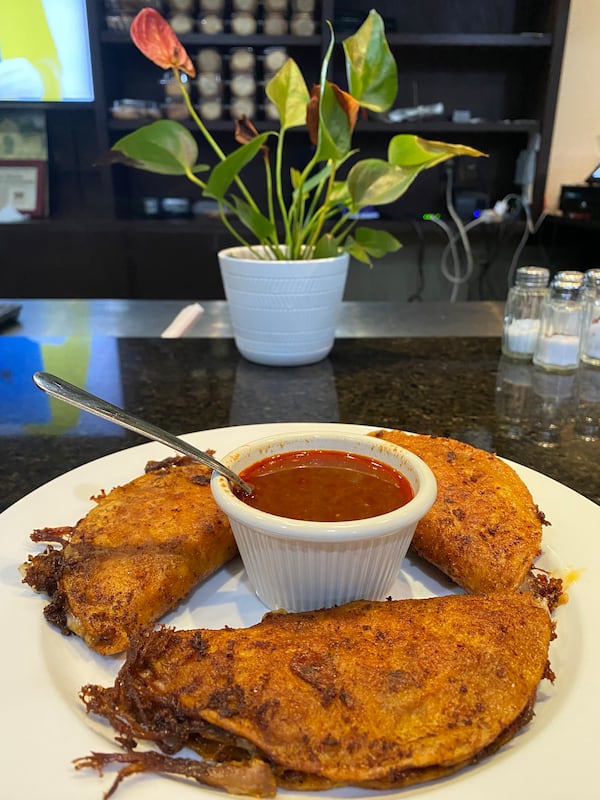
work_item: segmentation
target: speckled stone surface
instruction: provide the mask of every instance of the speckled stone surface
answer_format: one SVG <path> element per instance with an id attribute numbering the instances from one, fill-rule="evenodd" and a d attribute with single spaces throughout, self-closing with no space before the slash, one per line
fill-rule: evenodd
<path id="1" fill-rule="evenodd" d="M 339 338 L 329 358 L 310 367 L 272 368 L 250 364 L 239 355 L 231 339 L 137 339 L 100 337 L 71 344 L 68 353 L 62 341 L 39 343 L 19 336 L 0 339 L 0 376 L 1 510 L 45 482 L 85 462 L 143 441 L 140 437 L 84 413 L 62 414 L 30 381 L 36 368 L 55 372 L 175 433 L 261 422 L 292 421 L 323 421 L 365 424 L 454 437 L 538 470 L 600 504 L 600 370 L 582 369 L 572 375 L 552 375 L 501 358 L 499 338 Z"/>

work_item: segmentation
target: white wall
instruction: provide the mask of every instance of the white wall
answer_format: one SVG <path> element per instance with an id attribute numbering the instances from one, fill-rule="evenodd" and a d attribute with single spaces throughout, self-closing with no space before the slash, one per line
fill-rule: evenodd
<path id="1" fill-rule="evenodd" d="M 545 202 L 546 208 L 551 211 L 558 208 L 561 184 L 583 183 L 600 159 L 600 0 L 571 0 L 571 5 L 549 166 Z"/>

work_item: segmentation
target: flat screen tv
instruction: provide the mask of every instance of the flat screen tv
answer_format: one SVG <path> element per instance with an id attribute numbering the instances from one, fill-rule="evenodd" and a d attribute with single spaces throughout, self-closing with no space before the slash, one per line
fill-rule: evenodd
<path id="1" fill-rule="evenodd" d="M 92 103 L 94 99 L 94 86 L 86 0 L 0 0 L 0 103 L 35 106 Z"/>

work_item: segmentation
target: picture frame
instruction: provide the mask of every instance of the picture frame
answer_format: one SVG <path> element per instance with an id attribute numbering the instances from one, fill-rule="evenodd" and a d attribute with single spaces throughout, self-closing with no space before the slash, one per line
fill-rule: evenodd
<path id="1" fill-rule="evenodd" d="M 44 217 L 47 213 L 47 162 L 39 160 L 0 160 L 0 210 L 8 206 L 31 217 Z"/>

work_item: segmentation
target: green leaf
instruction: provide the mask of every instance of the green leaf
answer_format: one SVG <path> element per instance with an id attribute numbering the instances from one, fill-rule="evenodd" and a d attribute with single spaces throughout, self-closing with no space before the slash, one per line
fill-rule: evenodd
<path id="1" fill-rule="evenodd" d="M 264 242 L 268 240 L 274 241 L 276 232 L 274 224 L 259 211 L 251 206 L 239 197 L 233 196 L 230 201 L 238 218 L 254 235 L 260 242 Z"/>
<path id="2" fill-rule="evenodd" d="M 325 166 L 302 183 L 300 179 L 302 173 L 298 173 L 298 179 L 294 183 L 294 176 L 292 171 L 292 182 L 295 197 L 306 197 L 318 188 L 320 192 L 325 182 L 330 178 L 332 167 L 331 163 L 326 163 Z"/>
<path id="3" fill-rule="evenodd" d="M 302 74 L 296 62 L 290 58 L 267 84 L 265 90 L 268 97 L 276 106 L 279 116 L 281 129 L 284 130 L 289 128 L 302 126 L 306 124 L 306 107 L 309 100 L 309 92 Z"/>
<path id="4" fill-rule="evenodd" d="M 345 54 L 349 91 L 364 107 L 376 112 L 381 112 L 389 109 L 396 99 L 397 91 L 397 66 L 386 39 L 383 19 L 373 8 L 369 13 L 365 21 L 355 34 L 347 38 L 343 43 Z"/>
<path id="5" fill-rule="evenodd" d="M 344 250 L 348 251 L 353 257 L 362 262 L 372 265 L 371 257 L 379 258 L 390 252 L 394 252 L 402 247 L 401 243 L 392 235 L 385 231 L 360 227 L 353 232 L 354 236 L 349 235 L 344 242 Z"/>
<path id="6" fill-rule="evenodd" d="M 362 247 L 349 235 L 344 242 L 344 250 L 348 252 L 353 257 L 359 261 L 372 265 L 371 260 L 366 250 Z"/>
<path id="7" fill-rule="evenodd" d="M 329 234 L 324 234 L 318 241 L 314 249 L 313 256 L 315 258 L 328 258 L 337 256 L 340 253 L 338 240 Z"/>
<path id="8" fill-rule="evenodd" d="M 346 206 L 351 202 L 351 199 L 346 181 L 335 181 L 329 195 L 330 202 L 334 204 L 338 204 Z"/>
<path id="9" fill-rule="evenodd" d="M 198 150 L 195 138 L 185 127 L 173 120 L 160 120 L 136 130 L 117 141 L 111 149 L 112 161 L 122 161 L 130 166 L 160 174 L 183 175 L 188 169 L 197 172 L 208 169 L 207 165 L 196 165 Z"/>
<path id="10" fill-rule="evenodd" d="M 206 196 L 222 201 L 232 183 L 236 178 L 243 167 L 253 160 L 262 147 L 270 132 L 266 132 L 257 136 L 250 141 L 238 148 L 214 167 L 208 180 L 204 192 Z"/>
<path id="11" fill-rule="evenodd" d="M 330 82 L 326 81 L 325 85 L 321 87 L 321 92 L 319 112 L 320 116 L 319 135 L 317 151 L 315 158 L 319 160 L 330 160 L 339 161 L 345 158 L 351 150 L 352 132 L 347 113 L 340 104 L 331 86 Z"/>
<path id="12" fill-rule="evenodd" d="M 419 172 L 421 168 L 404 169 L 380 159 L 365 159 L 352 167 L 347 177 L 347 183 L 354 209 L 357 210 L 368 205 L 380 205 L 393 202 L 403 195 Z"/>
<path id="13" fill-rule="evenodd" d="M 330 178 L 334 166 L 330 162 L 326 162 L 324 166 L 308 178 L 302 186 L 302 193 L 306 195 L 310 193 Z M 335 180 L 329 195 L 329 201 L 334 203 L 341 202 L 348 199 L 348 193 L 345 181 Z M 300 181 L 294 182 L 294 171 L 292 168 L 292 184 L 295 190 L 300 186 Z M 335 164 L 336 170 L 339 169 L 345 158 Z M 348 156 L 351 156 L 358 152 L 355 148 L 349 152 Z M 295 171 L 299 177 L 302 174 L 297 171 Z"/>
<path id="14" fill-rule="evenodd" d="M 430 168 L 452 157 L 465 155 L 475 157 L 483 156 L 486 154 L 467 146 L 423 139 L 419 136 L 406 134 L 398 134 L 392 138 L 388 146 L 388 158 L 391 163 L 397 166 L 423 169 Z"/>
<path id="15" fill-rule="evenodd" d="M 386 231 L 382 230 L 377 230 L 363 227 L 355 228 L 353 233 L 356 241 L 369 255 L 378 258 L 390 252 L 395 252 L 401 248 L 402 244 L 393 235 Z"/>
<path id="16" fill-rule="evenodd" d="M 301 184 L 302 175 L 301 171 L 291 166 L 290 171 L 290 176 L 291 184 L 293 189 L 297 189 Z"/>
<path id="17" fill-rule="evenodd" d="M 477 150 L 466 146 L 426 140 L 414 135 L 400 134 L 393 137 L 388 146 L 389 161 L 378 159 L 366 159 L 354 165 L 348 174 L 347 181 L 352 201 L 356 209 L 369 205 L 379 205 L 393 202 L 404 194 L 421 171 L 428 169 L 456 156 L 465 155 L 477 157 L 485 155 Z"/>
<path id="18" fill-rule="evenodd" d="M 337 161 L 345 157 L 350 150 L 351 140 L 351 132 L 347 114 L 340 105 L 330 84 L 327 80 L 327 73 L 335 42 L 334 32 L 330 22 L 328 21 L 330 32 L 330 41 L 321 63 L 319 109 L 319 121 L 318 140 L 314 159 L 326 161 L 330 159 Z"/>

